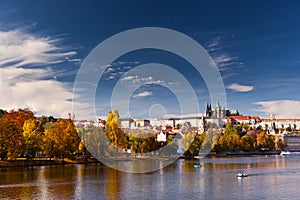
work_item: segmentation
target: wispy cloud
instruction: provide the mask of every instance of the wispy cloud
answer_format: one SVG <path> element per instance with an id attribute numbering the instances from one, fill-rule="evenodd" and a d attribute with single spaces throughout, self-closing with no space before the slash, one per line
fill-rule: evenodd
<path id="1" fill-rule="evenodd" d="M 53 39 L 49 37 L 42 37 L 36 36 L 32 34 L 26 33 L 19 29 L 8 31 L 0 31 L 0 67 L 20 67 L 30 65 L 30 66 L 45 65 L 57 63 L 66 61 L 72 56 L 78 54 L 74 51 L 66 51 L 56 46 L 59 41 L 58 39 Z"/>
<path id="2" fill-rule="evenodd" d="M 143 97 L 152 96 L 153 93 L 148 91 L 144 91 L 144 92 L 139 93 L 135 95 L 132 96 L 135 98 Z"/>
<path id="3" fill-rule="evenodd" d="M 276 118 L 299 118 L 300 116 L 300 101 L 292 100 L 276 100 L 274 101 L 264 101 L 256 102 L 255 104 L 260 106 L 261 107 L 256 110 L 260 112 L 261 112 L 268 116 L 272 113 L 274 113 Z"/>
<path id="4" fill-rule="evenodd" d="M 226 87 L 229 89 L 239 92 L 249 92 L 253 90 L 255 88 L 252 86 L 242 85 L 235 83 L 232 84 Z"/>
<path id="5" fill-rule="evenodd" d="M 163 80 L 156 80 L 151 76 L 146 77 L 142 77 L 137 75 L 133 76 L 129 75 L 131 76 L 126 76 L 121 79 L 123 81 L 127 83 L 128 84 L 134 85 L 138 83 L 144 82 L 146 86 L 147 85 L 164 85 L 162 84 L 173 85 L 177 83 L 175 82 L 167 82 Z"/>
<path id="6" fill-rule="evenodd" d="M 124 73 L 134 67 L 134 66 L 139 64 L 140 63 L 136 61 L 132 62 L 118 61 L 111 64 L 108 64 L 100 67 L 100 69 L 106 69 L 103 75 L 105 80 L 112 80 L 120 78 Z"/>
<path id="7" fill-rule="evenodd" d="M 29 108 L 34 111 L 39 115 L 53 115 L 59 117 L 66 117 L 68 112 L 72 112 L 72 102 L 69 100 L 73 97 L 72 86 L 66 83 L 60 82 L 55 79 L 57 75 L 64 72 L 56 72 L 48 65 L 67 61 L 76 62 L 80 60 L 72 60 L 72 56 L 78 54 L 74 51 L 69 51 L 59 45 L 60 41 L 51 37 L 43 37 L 18 29 L 5 31 L 0 31 L 0 82 L 1 94 L 0 96 L 1 108 L 8 110 L 19 108 Z"/>
<path id="8" fill-rule="evenodd" d="M 231 53 L 226 52 L 226 50 L 223 46 L 222 40 L 226 39 L 225 38 L 225 37 L 220 36 L 215 38 L 214 38 L 206 45 L 206 49 L 210 55 L 213 61 L 216 65 L 218 68 L 221 73 L 222 71 L 222 77 L 224 78 L 228 78 L 234 75 L 236 75 L 237 74 L 232 72 L 237 68 L 239 69 L 243 67 L 243 63 L 240 61 L 239 57 Z"/>
<path id="9" fill-rule="evenodd" d="M 222 37 L 220 36 L 218 37 L 216 37 L 211 40 L 207 45 L 207 46 L 206 50 L 210 52 L 214 51 L 221 50 L 221 46 L 220 45 Z"/>

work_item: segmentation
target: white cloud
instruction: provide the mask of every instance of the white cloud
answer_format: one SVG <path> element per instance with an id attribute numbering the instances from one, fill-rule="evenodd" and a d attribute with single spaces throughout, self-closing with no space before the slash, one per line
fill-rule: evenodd
<path id="1" fill-rule="evenodd" d="M 239 92 L 248 92 L 253 90 L 255 88 L 252 86 L 242 85 L 235 83 L 232 84 L 226 87 L 229 89 Z"/>
<path id="2" fill-rule="evenodd" d="M 220 71 L 224 71 L 231 70 L 231 67 L 229 67 L 233 65 L 237 65 L 239 64 L 237 60 L 238 60 L 238 57 L 231 56 L 227 54 L 223 53 L 221 54 L 216 54 L 212 55 L 212 58 L 214 62 L 217 66 Z"/>
<path id="3" fill-rule="evenodd" d="M 56 63 L 68 61 L 80 61 L 69 58 L 77 53 L 74 51 L 67 51 L 60 47 L 58 45 L 59 40 L 48 37 L 43 37 L 34 35 L 21 30 L 13 30 L 11 31 L 0 31 L 0 96 L 1 108 L 8 110 L 20 108 L 28 108 L 37 113 L 37 115 L 52 115 L 58 117 L 67 117 L 67 113 L 72 112 L 72 104 L 71 100 L 73 95 L 72 90 L 72 86 L 54 79 L 58 72 L 53 71 L 50 67 L 36 68 L 37 66 L 43 66 Z M 35 68 L 28 68 L 34 66 Z"/>
<path id="4" fill-rule="evenodd" d="M 122 78 L 123 81 L 127 81 L 132 80 L 138 77 L 136 76 L 124 76 L 126 77 Z"/>
<path id="5" fill-rule="evenodd" d="M 210 51 L 214 51 L 221 50 L 220 43 L 221 43 L 220 39 L 221 41 L 222 37 L 215 37 L 217 38 L 213 38 L 207 46 L 207 51 L 212 52 Z"/>
<path id="6" fill-rule="evenodd" d="M 300 116 L 300 101 L 292 100 L 277 100 L 273 101 L 264 101 L 256 102 L 255 104 L 259 105 L 261 107 L 257 110 L 264 113 L 268 116 L 272 113 L 274 113 L 276 118 L 299 118 Z"/>
<path id="7" fill-rule="evenodd" d="M 130 84 L 136 84 L 138 83 L 147 81 L 146 85 L 147 84 L 153 83 L 153 79 L 154 81 L 153 77 L 149 76 L 150 77 L 140 77 L 136 75 L 134 76 L 129 75 L 131 76 L 126 76 L 121 79 L 123 81 L 129 82 L 127 83 Z M 124 71 L 123 75 L 125 73 Z"/>
<path id="8" fill-rule="evenodd" d="M 72 102 L 67 100 L 72 98 L 72 91 L 69 86 L 64 83 L 53 80 L 42 80 L 40 79 L 52 73 L 49 69 L 33 69 L 11 68 L 0 68 L 0 79 L 1 97 L 0 95 L 1 108 L 8 110 L 20 108 L 28 108 L 34 111 L 38 114 L 51 115 L 67 117 L 67 113 L 72 112 Z"/>
<path id="9" fill-rule="evenodd" d="M 242 68 L 244 64 L 240 60 L 238 56 L 231 53 L 229 53 L 225 51 L 228 46 L 224 46 L 221 41 L 227 38 L 224 36 L 220 36 L 215 38 L 214 38 L 206 45 L 206 49 L 209 53 L 212 59 L 212 60 L 222 74 L 222 78 L 225 79 L 238 75 L 234 72 L 236 69 L 240 69 Z"/>
<path id="10" fill-rule="evenodd" d="M 77 55 L 75 51 L 64 51 L 60 48 L 55 45 L 59 40 L 48 37 L 39 37 L 32 34 L 26 33 L 21 30 L 14 30 L 10 31 L 0 31 L 0 66 L 5 67 L 21 67 L 27 65 L 44 65 L 62 62 L 71 56 Z"/>
<path id="11" fill-rule="evenodd" d="M 153 95 L 152 94 L 152 92 L 146 91 L 139 93 L 133 96 L 134 97 L 136 98 L 141 97 L 145 97 Z"/>
<path id="12" fill-rule="evenodd" d="M 126 76 L 121 79 L 122 81 L 126 81 L 128 83 L 126 84 L 136 85 L 136 84 L 141 82 L 145 82 L 145 85 L 149 85 L 154 84 L 161 85 L 165 84 L 172 85 L 176 84 L 176 82 L 166 82 L 163 80 L 156 80 L 151 76 L 145 77 L 141 77 L 136 75 L 134 76 Z"/>

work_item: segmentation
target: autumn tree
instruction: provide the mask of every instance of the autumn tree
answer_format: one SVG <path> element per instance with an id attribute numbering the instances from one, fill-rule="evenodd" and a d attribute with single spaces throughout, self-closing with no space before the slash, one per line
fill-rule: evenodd
<path id="1" fill-rule="evenodd" d="M 191 139 L 190 137 L 192 137 L 193 133 L 191 133 L 188 135 L 188 139 L 190 141 L 183 145 L 184 147 L 185 152 L 184 155 L 188 157 L 195 156 L 199 155 L 200 149 L 204 140 L 206 136 L 206 132 L 203 133 L 199 135 L 198 134 L 193 137 L 195 138 Z M 184 141 L 186 136 L 184 137 L 183 138 Z"/>
<path id="2" fill-rule="evenodd" d="M 228 151 L 228 146 L 226 137 L 222 134 L 219 139 L 216 145 L 215 144 L 215 148 L 216 152 L 223 152 Z"/>
<path id="3" fill-rule="evenodd" d="M 230 135 L 238 134 L 237 128 L 231 123 L 228 123 L 226 126 L 224 133 L 224 136 L 227 137 L 232 136 Z"/>
<path id="4" fill-rule="evenodd" d="M 45 134 L 45 151 L 49 156 L 53 156 L 61 159 L 64 160 L 64 158 L 72 158 L 74 153 L 78 150 L 79 142 L 80 142 L 79 138 L 75 129 L 75 127 L 71 119 L 60 119 L 56 122 L 55 122 Z"/>
<path id="5" fill-rule="evenodd" d="M 121 130 L 121 122 L 119 116 L 118 110 L 108 111 L 108 115 L 106 123 L 105 133 L 111 142 L 114 146 L 119 148 L 126 149 L 128 141 L 127 138 L 126 134 Z"/>
<path id="6" fill-rule="evenodd" d="M 196 133 L 192 132 L 188 132 L 184 134 L 184 136 L 181 141 L 182 144 L 182 148 L 185 153 L 190 147 L 190 146 L 195 139 L 196 135 Z"/>
<path id="7" fill-rule="evenodd" d="M 4 114 L 1 119 L 1 140 L 0 138 L 1 142 L 0 141 L 2 147 L 0 147 L 2 150 L 2 159 L 7 159 L 8 157 L 11 159 L 16 159 L 20 154 L 24 153 L 25 149 L 25 142 L 23 136 L 23 125 L 25 121 L 31 119 L 35 119 L 33 112 L 32 112 L 27 109 L 18 109 L 17 111 L 13 110 L 12 110 L 8 113 Z"/>
<path id="8" fill-rule="evenodd" d="M 36 153 L 41 150 L 42 144 L 42 139 L 43 130 L 39 124 L 39 122 L 33 119 L 29 119 L 25 121 L 23 127 L 23 135 L 25 143 L 25 150 L 27 159 L 31 160 L 31 159 L 35 157 Z"/>
<path id="9" fill-rule="evenodd" d="M 276 143 L 276 149 L 279 150 L 283 151 L 285 149 L 286 145 L 286 144 L 283 139 L 278 139 Z"/>
<path id="10" fill-rule="evenodd" d="M 217 143 L 220 136 L 220 132 L 212 129 L 209 129 L 206 133 L 206 135 L 202 144 L 201 149 L 205 150 L 206 151 L 210 150 L 209 151 L 214 149 L 214 148 Z"/>
<path id="11" fill-rule="evenodd" d="M 20 133 L 20 135 L 23 131 L 23 125 L 26 120 L 31 119 L 35 119 L 34 114 L 33 112 L 28 109 L 19 109 L 17 111 L 13 110 L 12 110 L 8 113 L 3 115 L 3 117 L 2 117 L 4 121 L 8 121 L 15 124 L 18 129 Z"/>
<path id="12" fill-rule="evenodd" d="M 92 126 L 90 127 L 80 128 L 79 127 L 78 132 L 80 135 L 81 141 L 84 146 L 84 149 L 80 150 L 82 151 L 84 150 L 84 155 L 91 153 L 94 157 L 99 158 L 105 157 L 110 155 L 109 151 L 109 147 L 110 143 L 107 137 L 104 133 L 101 127 L 98 127 Z"/>
<path id="13" fill-rule="evenodd" d="M 260 150 L 274 150 L 275 148 L 275 144 L 274 140 L 275 140 L 274 136 L 268 135 L 263 131 L 257 135 L 257 149 Z"/>
<path id="14" fill-rule="evenodd" d="M 243 135 L 245 136 L 241 137 L 240 144 L 242 150 L 245 151 L 250 151 L 255 150 L 256 147 L 255 142 L 256 144 L 256 139 L 255 137 L 251 137 L 251 135 Z"/>
<path id="15" fill-rule="evenodd" d="M 8 113 L 6 112 L 8 111 L 0 109 L 0 117 L 1 119 L 3 115 Z"/>

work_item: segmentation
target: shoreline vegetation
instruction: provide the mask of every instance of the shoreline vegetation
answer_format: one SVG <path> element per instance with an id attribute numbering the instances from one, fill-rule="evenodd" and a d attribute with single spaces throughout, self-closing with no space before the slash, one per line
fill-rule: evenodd
<path id="1" fill-rule="evenodd" d="M 9 160 L 0 160 L 0 168 L 11 168 L 26 167 L 41 166 L 58 165 L 81 164 L 89 164 L 93 163 L 97 164 L 104 165 L 103 163 L 94 158 L 90 158 L 86 159 L 79 159 L 73 160 L 69 159 L 59 160 L 58 159 L 54 160 L 37 159 L 29 161 L 25 159 Z M 198 156 L 194 156 L 190 157 L 182 156 L 178 157 L 178 159 L 191 160 L 198 160 L 205 157 L 209 158 L 210 157 L 223 157 L 242 156 L 240 157 L 246 156 L 250 156 L 273 155 L 279 155 L 281 151 L 277 150 L 273 150 L 271 151 L 250 151 L 246 152 L 242 151 L 232 152 L 218 152 L 220 153 L 212 152 L 200 154 Z M 117 161 L 125 161 L 146 160 L 152 159 L 155 160 L 159 160 L 163 161 L 168 159 L 168 156 L 142 156 L 136 155 L 138 156 L 130 156 L 110 157 L 106 158 Z"/>
<path id="2" fill-rule="evenodd" d="M 153 132 L 141 131 L 128 134 L 122 129 L 118 111 L 117 110 L 109 111 L 106 123 L 101 127 L 91 125 L 87 126 L 80 125 L 76 125 L 70 115 L 68 119 L 56 119 L 50 116 L 36 117 L 33 112 L 27 109 L 12 110 L 8 112 L 0 109 L 0 167 L 70 164 L 99 162 L 92 157 L 120 160 L 155 159 L 160 159 L 162 160 L 180 156 L 176 153 L 179 147 L 178 140 L 174 139 L 176 135 L 171 131 L 167 136 L 166 141 L 157 141 L 157 135 Z M 285 147 L 284 141 L 266 133 L 266 130 L 260 129 L 253 130 L 248 124 L 244 124 L 236 125 L 229 123 L 223 128 L 215 127 L 212 123 L 206 131 L 202 133 L 182 131 L 181 145 L 181 149 L 184 153 L 181 158 L 188 159 L 194 159 L 203 155 L 211 156 L 238 155 L 264 155 L 279 154 Z M 92 150 L 91 154 L 88 149 Z"/>

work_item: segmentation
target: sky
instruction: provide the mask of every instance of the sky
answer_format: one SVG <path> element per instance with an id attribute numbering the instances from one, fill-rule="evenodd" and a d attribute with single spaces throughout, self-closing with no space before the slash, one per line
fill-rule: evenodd
<path id="1" fill-rule="evenodd" d="M 168 116 L 194 116 L 204 112 L 207 102 L 214 106 L 218 100 L 225 109 L 237 109 L 243 115 L 256 115 L 267 119 L 273 112 L 277 118 L 300 118 L 300 25 L 300 3 L 296 1 L 285 2 L 281 1 L 175 1 L 114 1 L 42 1 L 2 0 L 0 4 L 0 108 L 7 110 L 27 107 L 38 115 L 51 115 L 57 117 L 66 117 L 73 112 L 78 119 L 106 116 L 109 109 L 119 109 L 121 117 L 130 117 L 138 119 L 151 118 L 160 118 Z M 203 47 L 203 51 L 190 51 L 190 46 L 173 36 L 163 40 L 160 33 L 157 37 L 141 33 L 131 40 L 125 37 L 124 43 L 113 46 L 106 46 L 105 52 L 96 56 L 98 60 L 91 70 L 82 72 L 93 49 L 117 35 L 125 31 L 148 27 L 156 27 L 182 34 Z M 206 77 L 188 60 L 189 56 L 199 59 L 211 59 L 213 63 L 199 67 L 204 70 L 216 67 L 216 73 L 220 75 L 224 89 L 223 99 L 211 98 L 215 95 L 210 89 L 210 85 L 218 80 L 213 77 Z M 139 43 L 159 43 L 160 49 L 148 48 L 134 49 L 117 56 L 109 63 L 103 63 L 107 56 L 111 56 L 120 48 Z M 187 57 L 165 50 L 172 46 L 180 47 Z M 86 82 L 77 81 L 85 74 Z M 167 45 L 169 38 L 172 44 Z M 88 80 L 98 80 L 92 83 Z"/>

